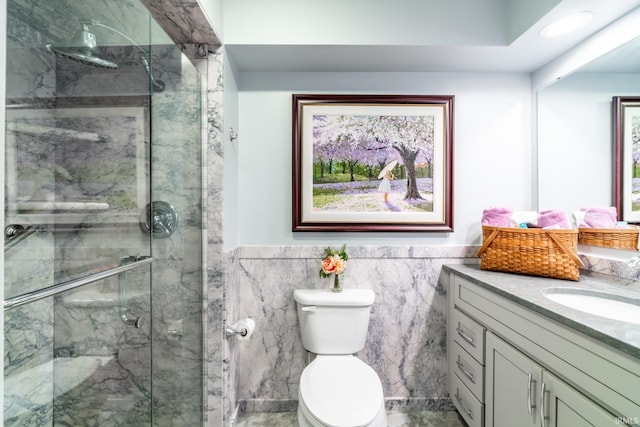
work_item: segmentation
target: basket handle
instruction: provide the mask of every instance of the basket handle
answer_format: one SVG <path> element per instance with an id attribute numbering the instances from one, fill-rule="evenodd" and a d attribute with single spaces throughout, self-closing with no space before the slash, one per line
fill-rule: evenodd
<path id="1" fill-rule="evenodd" d="M 547 230 L 546 231 L 549 236 L 572 260 L 578 267 L 584 267 L 584 264 L 579 257 L 575 254 L 560 240 L 551 232 L 551 231 Z"/>
<path id="2" fill-rule="evenodd" d="M 501 228 L 497 227 L 483 243 L 483 244 L 477 253 L 477 256 L 480 257 L 488 247 L 497 235 L 501 230 Z"/>

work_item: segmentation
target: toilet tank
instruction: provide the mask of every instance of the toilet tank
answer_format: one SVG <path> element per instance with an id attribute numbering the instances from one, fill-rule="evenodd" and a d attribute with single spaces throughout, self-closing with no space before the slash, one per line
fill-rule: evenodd
<path id="1" fill-rule="evenodd" d="M 296 289 L 294 293 L 294 298 L 297 304 L 297 309 L 303 346 L 309 351 L 316 354 L 343 355 L 356 353 L 364 348 L 369 322 L 370 308 L 376 298 L 373 291 L 369 289 L 346 289 L 339 293 L 335 293 L 328 289 Z"/>

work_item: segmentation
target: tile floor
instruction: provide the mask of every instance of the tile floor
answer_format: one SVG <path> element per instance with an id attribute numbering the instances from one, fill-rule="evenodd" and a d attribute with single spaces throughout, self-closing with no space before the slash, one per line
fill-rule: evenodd
<path id="1" fill-rule="evenodd" d="M 423 412 L 414 412 L 410 413 L 392 412 L 388 412 L 388 427 L 466 427 L 466 424 L 456 411 L 425 411 Z M 235 427 L 298 427 L 296 412 L 287 412 L 285 413 L 246 413 L 240 414 L 235 424 Z"/>

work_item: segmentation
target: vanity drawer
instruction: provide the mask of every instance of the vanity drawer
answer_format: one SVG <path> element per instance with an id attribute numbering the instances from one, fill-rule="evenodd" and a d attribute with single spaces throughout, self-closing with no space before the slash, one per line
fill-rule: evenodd
<path id="1" fill-rule="evenodd" d="M 461 415 L 467 423 L 469 427 L 482 427 L 484 424 L 484 406 L 462 382 L 455 373 L 453 374 L 451 380 L 451 399 Z"/>
<path id="2" fill-rule="evenodd" d="M 464 350 L 458 343 L 454 342 L 451 354 L 451 371 L 455 373 L 458 377 L 469 389 L 480 402 L 484 402 L 484 367 Z"/>
<path id="3" fill-rule="evenodd" d="M 457 309 L 454 309 L 452 315 L 453 326 L 452 333 L 455 341 L 463 348 L 477 361 L 482 365 L 484 365 L 484 350 L 485 328 L 475 321 L 467 316 Z"/>

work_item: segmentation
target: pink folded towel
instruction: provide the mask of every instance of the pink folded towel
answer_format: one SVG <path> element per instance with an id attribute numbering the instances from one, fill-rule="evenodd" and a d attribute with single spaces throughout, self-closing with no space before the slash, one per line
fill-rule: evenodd
<path id="1" fill-rule="evenodd" d="M 482 220 L 482 225 L 498 227 L 510 227 L 510 221 L 513 210 L 508 208 L 488 208 L 483 211 Z"/>
<path id="2" fill-rule="evenodd" d="M 595 228 L 615 228 L 617 223 L 617 211 L 615 207 L 595 207 L 584 209 L 585 213 L 583 221 L 588 227 Z"/>
<path id="3" fill-rule="evenodd" d="M 549 209 L 540 211 L 538 219 L 538 226 L 541 228 L 548 228 L 571 229 L 571 224 L 569 218 L 567 214 L 564 210 L 560 209 Z"/>

